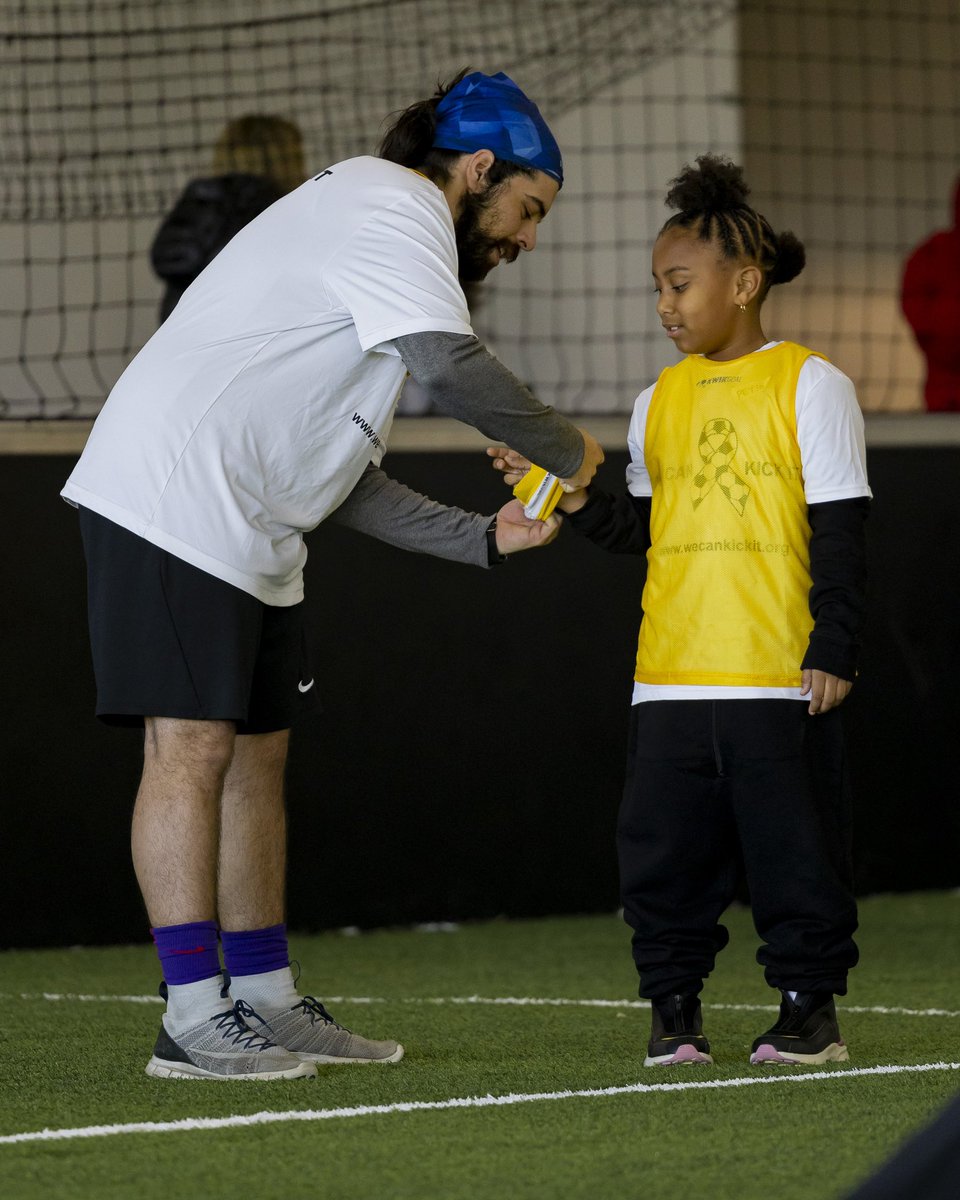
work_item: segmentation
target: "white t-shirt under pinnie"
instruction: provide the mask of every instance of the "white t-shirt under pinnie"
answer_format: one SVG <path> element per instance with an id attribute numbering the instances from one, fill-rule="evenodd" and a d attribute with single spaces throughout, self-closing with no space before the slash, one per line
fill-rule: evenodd
<path id="1" fill-rule="evenodd" d="M 808 505 L 873 496 L 867 480 L 864 422 L 852 381 L 833 364 L 812 354 L 802 365 L 797 382 L 795 401 L 797 437 L 803 474 L 804 492 Z M 776 698 L 805 700 L 798 687 L 752 687 L 725 685 L 653 684 L 634 682 L 632 703 L 661 700 Z M 631 460 L 626 472 L 628 492 L 637 497 L 652 497 L 653 489 L 644 454 L 646 422 L 656 385 L 651 385 L 637 397 L 627 437 Z M 755 353 L 762 353 L 780 343 L 772 340 Z"/>
<path id="2" fill-rule="evenodd" d="M 177 307 L 124 372 L 103 408 L 62 495 L 271 605 L 290 605 L 302 599 L 303 535 L 341 505 L 369 462 L 382 459 L 405 369 L 390 340 L 419 331 L 472 333 L 469 312 L 458 279 L 454 225 L 444 196 L 434 184 L 405 167 L 364 156 L 336 164 L 273 205 L 236 235 L 184 294 Z"/>

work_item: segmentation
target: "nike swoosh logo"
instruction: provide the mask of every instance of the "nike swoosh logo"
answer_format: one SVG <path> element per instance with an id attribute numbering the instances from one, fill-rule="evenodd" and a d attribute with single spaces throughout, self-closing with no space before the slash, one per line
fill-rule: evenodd
<path id="1" fill-rule="evenodd" d="M 309 691 L 314 685 L 315 680 L 311 679 L 308 683 L 304 684 L 302 681 L 298 683 L 298 689 L 300 693 L 305 693 Z"/>
<path id="2" fill-rule="evenodd" d="M 176 955 L 190 955 L 205 952 L 205 947 L 201 945 L 198 945 L 193 948 L 185 949 L 175 949 L 171 952 Z"/>

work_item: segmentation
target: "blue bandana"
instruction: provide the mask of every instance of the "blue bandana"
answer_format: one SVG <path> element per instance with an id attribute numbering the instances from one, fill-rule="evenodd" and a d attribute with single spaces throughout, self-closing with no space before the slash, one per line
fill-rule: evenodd
<path id="1" fill-rule="evenodd" d="M 498 157 L 522 166 L 538 169 L 552 177 L 562 186 L 563 180 L 562 158 L 557 143 L 536 106 L 510 78 L 501 72 L 491 77 L 475 71 L 468 75 L 439 102 L 436 110 L 438 122 L 433 145 L 439 148 L 471 153 L 481 149 L 489 149 Z"/>

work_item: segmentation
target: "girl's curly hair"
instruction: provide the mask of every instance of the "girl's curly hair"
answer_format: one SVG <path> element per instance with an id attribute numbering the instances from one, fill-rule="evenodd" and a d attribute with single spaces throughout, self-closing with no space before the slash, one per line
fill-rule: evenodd
<path id="1" fill-rule="evenodd" d="M 665 204 L 680 211 L 666 221 L 661 232 L 674 228 L 694 229 L 701 241 L 716 242 L 725 258 L 733 260 L 747 259 L 757 263 L 765 276 L 761 300 L 772 285 L 788 282 L 797 276 L 805 265 L 805 250 L 799 239 L 791 232 L 775 233 L 766 218 L 747 203 L 750 190 L 745 180 L 742 167 L 718 155 L 705 154 L 697 158 L 695 167 L 687 165 L 671 183 Z"/>

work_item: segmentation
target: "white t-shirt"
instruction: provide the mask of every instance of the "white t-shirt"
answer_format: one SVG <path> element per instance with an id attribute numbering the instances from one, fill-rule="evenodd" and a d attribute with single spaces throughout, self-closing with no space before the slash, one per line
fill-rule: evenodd
<path id="1" fill-rule="evenodd" d="M 852 381 L 831 363 L 812 355 L 803 363 L 798 376 L 795 404 L 798 442 L 801 456 L 805 497 L 808 504 L 872 496 L 867 480 L 864 424 Z M 634 682 L 633 703 L 649 700 L 686 699 L 768 698 L 805 699 L 798 688 L 764 688 L 731 686 L 659 685 Z M 626 471 L 628 491 L 635 496 L 652 496 L 652 484 L 644 460 L 645 426 L 655 385 L 650 386 L 637 397 L 628 433 L 628 447 L 631 459 Z M 757 354 L 781 343 L 768 342 Z"/>
<path id="2" fill-rule="evenodd" d="M 362 157 L 336 164 L 280 200 L 240 231 L 186 291 L 172 314 L 133 360 L 110 394 L 62 495 L 71 502 L 89 508 L 199 568 L 273 605 L 293 605 L 303 597 L 304 534 L 342 504 L 368 463 L 381 460 L 406 370 L 390 340 L 417 332 L 472 333 L 467 303 L 457 277 L 457 253 L 452 215 L 440 188 L 415 172 L 381 159 Z"/>

